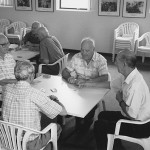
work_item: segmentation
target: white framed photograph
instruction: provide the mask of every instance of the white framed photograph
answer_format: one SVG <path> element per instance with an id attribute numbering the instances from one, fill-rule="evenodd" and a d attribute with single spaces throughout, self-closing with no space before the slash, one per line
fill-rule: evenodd
<path id="1" fill-rule="evenodd" d="M 146 17 L 146 12 L 147 0 L 124 0 L 123 7 L 123 17 L 138 17 L 136 18 L 141 17 L 141 18 L 144 17 L 142 18 Z"/>
<path id="2" fill-rule="evenodd" d="M 47 11 L 54 12 L 54 0 L 36 0 L 36 11 Z"/>
<path id="3" fill-rule="evenodd" d="M 99 0 L 98 7 L 98 15 L 107 16 L 119 16 L 120 14 L 120 0 Z"/>
<path id="4" fill-rule="evenodd" d="M 32 0 L 15 0 L 15 9 L 18 10 L 23 10 L 21 11 L 25 10 L 30 11 L 32 10 Z"/>

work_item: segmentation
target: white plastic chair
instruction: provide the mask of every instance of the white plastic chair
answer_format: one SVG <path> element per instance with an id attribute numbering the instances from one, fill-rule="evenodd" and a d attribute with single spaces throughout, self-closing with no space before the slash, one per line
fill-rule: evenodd
<path id="1" fill-rule="evenodd" d="M 119 27 L 115 29 L 114 32 L 114 40 L 113 45 L 112 60 L 114 63 L 115 54 L 115 50 L 118 49 L 130 49 L 134 51 L 135 42 L 139 36 L 139 25 L 137 23 L 131 22 L 125 22 L 118 26 Z"/>
<path id="2" fill-rule="evenodd" d="M 7 19 L 0 19 L 0 33 L 6 34 L 5 33 L 5 28 L 10 25 L 10 21 Z"/>
<path id="3" fill-rule="evenodd" d="M 7 122 L 3 121 L 0 120 L 0 149 L 5 150 L 26 150 L 26 146 L 29 136 L 33 134 L 35 135 L 39 135 L 44 134 L 50 130 L 51 130 L 51 138 L 49 142 L 52 142 L 53 144 L 53 150 L 57 150 L 57 125 L 54 123 L 52 123 L 46 127 L 46 128 L 41 131 L 39 131 L 28 128 L 22 126 Z"/>
<path id="4" fill-rule="evenodd" d="M 26 24 L 24 22 L 18 21 L 16 22 L 14 22 L 10 24 L 10 25 L 5 28 L 5 35 L 6 35 L 8 39 L 18 39 L 19 41 L 19 45 L 21 41 L 23 36 L 23 31 L 25 27 L 26 29 Z M 11 32 L 13 33 L 10 33 Z"/>
<path id="5" fill-rule="evenodd" d="M 136 54 L 141 53 L 142 53 L 142 63 L 144 63 L 145 56 L 149 56 L 146 54 L 150 54 L 150 32 L 147 32 L 145 33 L 140 37 L 136 40 L 135 48 L 135 52 Z"/>
<path id="6" fill-rule="evenodd" d="M 38 70 L 38 75 L 42 74 L 42 67 L 43 65 L 52 66 L 58 64 L 59 64 L 59 71 L 58 75 L 61 75 L 62 72 L 65 67 L 66 67 L 69 53 L 67 54 L 52 64 L 40 64 Z"/>
<path id="7" fill-rule="evenodd" d="M 108 134 L 107 137 L 108 137 L 107 150 L 113 150 L 114 141 L 115 139 L 119 139 L 131 142 L 136 143 L 140 145 L 145 149 L 143 150 L 149 150 L 150 148 L 150 137 L 146 138 L 134 138 L 127 136 L 119 135 L 120 130 L 122 122 L 123 123 L 136 124 L 140 125 L 145 124 L 150 122 L 150 119 L 146 121 L 133 121 L 122 119 L 120 119 L 116 124 L 115 132 L 113 136 L 113 134 Z"/>

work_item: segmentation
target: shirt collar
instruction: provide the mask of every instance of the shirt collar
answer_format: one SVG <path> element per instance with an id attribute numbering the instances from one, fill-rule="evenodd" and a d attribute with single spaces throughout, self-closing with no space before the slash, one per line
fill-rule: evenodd
<path id="1" fill-rule="evenodd" d="M 127 77 L 124 82 L 128 84 L 130 83 L 130 82 L 134 77 L 137 73 L 138 71 L 136 67 Z"/>

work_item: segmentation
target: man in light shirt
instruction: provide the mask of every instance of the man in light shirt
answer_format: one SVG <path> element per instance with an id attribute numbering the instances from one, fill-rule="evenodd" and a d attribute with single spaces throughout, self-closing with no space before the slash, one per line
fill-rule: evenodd
<path id="1" fill-rule="evenodd" d="M 136 65 L 136 58 L 135 53 L 129 50 L 124 50 L 120 52 L 119 52 L 117 56 L 115 64 L 116 64 L 118 71 L 118 72 L 122 74 L 120 78 L 115 80 L 112 85 L 112 89 L 113 88 L 119 89 L 118 90 L 116 94 L 116 99 L 121 107 L 121 111 L 104 111 L 99 114 L 98 119 L 95 123 L 94 126 L 94 133 L 96 140 L 98 150 L 101 149 L 106 149 L 107 145 L 107 134 L 114 134 L 116 123 L 116 122 L 121 119 L 136 120 L 146 121 L 144 120 L 150 119 L 150 96 L 149 89 L 141 73 L 137 70 Z M 122 136 L 123 135 L 127 135 L 138 138 L 143 137 L 148 137 L 147 133 L 143 132 L 142 128 L 140 128 L 135 125 L 127 125 L 127 123 L 121 131 Z"/>
<path id="2" fill-rule="evenodd" d="M 63 72 L 62 75 L 70 84 L 74 84 L 79 87 L 91 87 L 95 86 L 100 87 L 109 87 L 109 83 L 108 80 L 109 78 L 107 64 L 107 60 L 101 55 L 96 52 L 95 51 L 95 41 L 92 39 L 88 37 L 86 38 L 84 38 L 81 42 L 81 52 L 74 55 L 66 68 Z M 95 106 L 84 119 L 78 118 L 76 118 L 76 128 L 80 130 L 81 131 L 87 131 L 90 127 L 93 122 L 93 118 L 95 111 L 96 107 Z"/>

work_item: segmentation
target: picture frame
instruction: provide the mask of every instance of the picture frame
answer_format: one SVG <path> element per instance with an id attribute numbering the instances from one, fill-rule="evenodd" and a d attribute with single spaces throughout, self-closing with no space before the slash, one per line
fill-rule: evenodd
<path id="1" fill-rule="evenodd" d="M 146 16 L 146 10 L 147 4 L 147 0 L 124 0 L 123 5 L 123 17 L 128 17 L 135 18 L 133 17 L 141 18 L 145 18 Z"/>
<path id="2" fill-rule="evenodd" d="M 15 0 L 15 8 L 16 10 L 27 11 L 31 11 L 32 9 L 32 0 Z"/>
<path id="3" fill-rule="evenodd" d="M 99 0 L 98 3 L 98 15 L 101 16 L 120 16 L 120 0 Z"/>
<path id="4" fill-rule="evenodd" d="M 35 8 L 36 6 L 35 10 L 38 11 L 47 11 L 54 12 L 54 0 L 36 0 Z"/>

